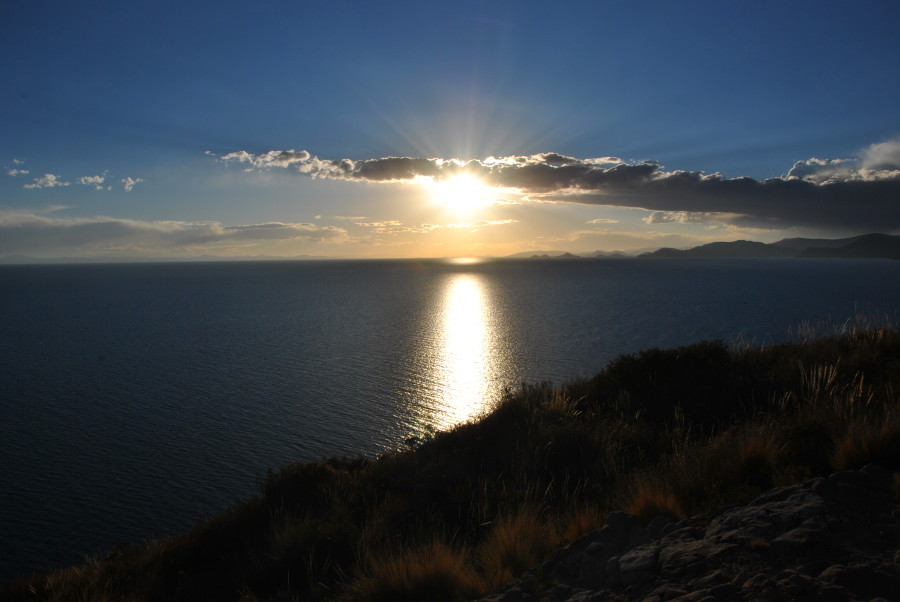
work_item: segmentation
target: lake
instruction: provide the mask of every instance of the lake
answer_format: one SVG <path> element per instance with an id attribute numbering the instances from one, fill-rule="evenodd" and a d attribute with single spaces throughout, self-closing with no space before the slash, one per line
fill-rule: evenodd
<path id="1" fill-rule="evenodd" d="M 788 340 L 809 323 L 837 327 L 856 315 L 896 321 L 900 303 L 900 262 L 885 260 L 532 259 L 475 261 L 425 260 L 186 263 L 0 266 L 0 542 L 0 579 L 74 562 L 126 540 L 138 541 L 175 533 L 257 492 L 257 480 L 271 467 L 338 454 L 367 455 L 404 447 L 405 438 L 425 435 L 477 416 L 501 396 L 504 388 L 541 380 L 560 382 L 596 373 L 617 355 L 651 347 L 671 347 L 709 339 L 758 344 Z"/>

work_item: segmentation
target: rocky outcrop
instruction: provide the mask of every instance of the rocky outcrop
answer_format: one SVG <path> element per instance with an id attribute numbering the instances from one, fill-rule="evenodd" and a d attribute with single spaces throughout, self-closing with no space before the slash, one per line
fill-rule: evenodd
<path id="1" fill-rule="evenodd" d="M 484 601 L 503 602 L 548 601 L 571 602 L 641 600 L 646 602 L 720 600 L 751 601 L 802 600 L 819 601 L 900 600 L 900 512 L 894 475 L 874 465 L 858 471 L 841 472 L 797 485 L 769 490 L 746 505 L 737 505 L 675 523 L 660 517 L 645 525 L 637 516 L 619 512 L 610 513 L 603 528 L 585 535 L 557 553 L 555 557 Z"/>

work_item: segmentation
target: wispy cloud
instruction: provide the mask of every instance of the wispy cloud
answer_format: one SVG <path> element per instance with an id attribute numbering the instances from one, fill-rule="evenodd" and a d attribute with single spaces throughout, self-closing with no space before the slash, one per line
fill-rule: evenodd
<path id="1" fill-rule="evenodd" d="M 486 227 L 517 223 L 518 220 L 512 219 L 504 219 L 500 220 L 478 220 L 470 222 L 443 224 L 430 224 L 406 225 L 397 220 L 391 220 L 375 222 L 357 222 L 356 225 L 367 228 L 370 228 L 372 233 L 379 234 L 394 234 L 417 233 L 419 234 L 431 232 L 439 229 L 464 229 L 474 232 Z"/>
<path id="2" fill-rule="evenodd" d="M 395 220 L 385 220 L 387 221 L 365 222 L 358 222 L 356 225 L 370 229 L 373 234 L 392 234 L 415 233 L 428 233 L 442 226 L 434 224 L 404 225 L 401 221 Z"/>
<path id="3" fill-rule="evenodd" d="M 203 252 L 203 247 L 245 243 L 249 241 L 298 240 L 304 242 L 339 242 L 347 237 L 346 229 L 303 223 L 287 223 L 273 222 L 257 224 L 226 226 L 216 222 L 145 221 L 105 217 L 73 218 L 52 217 L 45 214 L 60 208 L 55 207 L 43 212 L 16 210 L 0 210 L 0 255 L 38 253 L 44 255 L 51 253 L 139 253 L 143 252 L 164 253 Z"/>
<path id="4" fill-rule="evenodd" d="M 16 177 L 29 174 L 30 172 L 29 170 L 25 169 L 12 168 L 7 171 L 8 176 Z"/>
<path id="5" fill-rule="evenodd" d="M 664 223 L 685 224 L 703 224 L 720 222 L 726 222 L 736 217 L 728 214 L 706 213 L 700 213 L 680 211 L 656 211 L 641 220 L 648 224 L 660 224 Z"/>
<path id="6" fill-rule="evenodd" d="M 322 160 L 307 151 L 270 151 L 257 156 L 243 150 L 220 157 L 224 161 L 250 165 L 249 169 L 291 168 L 310 177 L 373 182 L 413 182 L 420 178 L 441 180 L 463 173 L 474 175 L 489 185 L 515 190 L 531 201 L 562 202 L 639 208 L 660 213 L 650 222 L 689 223 L 690 215 L 718 216 L 723 222 L 739 226 L 776 229 L 794 226 L 814 226 L 837 229 L 900 230 L 900 140 L 890 140 L 865 148 L 858 157 L 831 159 L 814 158 L 796 162 L 786 174 L 760 181 L 749 177 L 727 178 L 720 174 L 697 171 L 666 171 L 661 164 L 650 161 L 627 163 L 614 156 L 581 159 L 553 153 L 469 160 L 429 158 L 391 157 L 362 160 Z"/>
<path id="7" fill-rule="evenodd" d="M 448 224 L 444 227 L 452 229 L 465 229 L 473 232 L 478 231 L 482 228 L 491 226 L 506 225 L 514 223 L 518 223 L 518 220 L 512 219 L 504 219 L 500 220 L 478 220 L 470 222 Z"/>
<path id="8" fill-rule="evenodd" d="M 618 224 L 620 220 L 611 218 L 596 218 L 585 222 L 588 224 Z"/>

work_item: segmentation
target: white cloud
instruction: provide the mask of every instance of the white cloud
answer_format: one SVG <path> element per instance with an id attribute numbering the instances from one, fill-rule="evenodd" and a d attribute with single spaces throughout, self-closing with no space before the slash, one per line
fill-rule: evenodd
<path id="1" fill-rule="evenodd" d="M 861 169 L 875 171 L 889 171 L 894 172 L 900 170 L 900 138 L 895 139 L 871 145 L 864 150 L 861 154 Z"/>
<path id="2" fill-rule="evenodd" d="M 9 176 L 16 177 L 22 175 L 26 175 L 30 173 L 30 171 L 26 169 L 18 169 L 14 168 L 8 170 L 7 173 Z"/>
<path id="3" fill-rule="evenodd" d="M 23 188 L 30 189 L 48 188 L 70 186 L 69 182 L 62 181 L 59 176 L 48 173 L 40 177 L 34 179 L 32 184 L 25 184 Z"/>
<path id="4" fill-rule="evenodd" d="M 717 221 L 717 217 L 709 213 L 696 213 L 680 211 L 676 212 L 668 211 L 656 211 L 641 220 L 648 224 L 674 223 L 681 224 L 698 224 L 709 223 L 713 221 Z"/>
<path id="5" fill-rule="evenodd" d="M 815 158 L 797 162 L 787 175 L 787 179 L 796 178 L 817 184 L 830 184 L 853 181 L 870 182 L 900 178 L 900 139 L 894 139 L 874 144 L 861 151 L 858 158 L 823 159 Z"/>
<path id="6" fill-rule="evenodd" d="M 817 184 L 849 178 L 855 172 L 854 161 L 850 159 L 828 159 L 812 158 L 807 160 L 797 161 L 785 177 L 789 179 L 794 178 Z"/>
<path id="7" fill-rule="evenodd" d="M 24 164 L 25 161 L 20 159 L 14 158 L 13 157 L 12 162 L 15 165 L 20 165 Z"/>
<path id="8" fill-rule="evenodd" d="M 124 177 L 121 181 L 126 192 L 131 192 L 136 184 L 140 183 L 145 181 L 141 178 Z"/>
<path id="9" fill-rule="evenodd" d="M 234 161 L 242 163 L 247 163 L 256 168 L 261 168 L 280 167 L 285 168 L 299 163 L 303 163 L 307 161 L 311 158 L 310 153 L 304 150 L 299 151 L 291 150 L 284 151 L 280 150 L 273 150 L 260 155 L 253 155 L 245 151 L 238 151 L 222 156 L 221 159 L 225 161 Z"/>
<path id="10" fill-rule="evenodd" d="M 104 183 L 105 179 L 105 175 L 98 175 L 94 176 L 83 176 L 79 177 L 76 181 L 80 184 L 84 185 L 93 186 L 97 190 L 102 190 L 103 188 L 102 184 Z"/>
<path id="11" fill-rule="evenodd" d="M 588 224 L 618 224 L 620 220 L 611 218 L 596 218 L 585 222 Z"/>

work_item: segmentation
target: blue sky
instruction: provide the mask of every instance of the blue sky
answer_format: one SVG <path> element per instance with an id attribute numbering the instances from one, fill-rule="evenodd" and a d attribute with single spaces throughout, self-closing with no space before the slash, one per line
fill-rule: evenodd
<path id="1" fill-rule="evenodd" d="M 637 250 L 743 238 L 769 242 L 791 236 L 839 237 L 871 231 L 900 232 L 900 4 L 891 1 L 743 2 L 481 2 L 62 2 L 10 0 L 0 8 L 3 92 L 0 96 L 0 257 L 19 254 L 43 257 L 297 256 L 379 257 L 497 255 L 536 250 Z"/>

